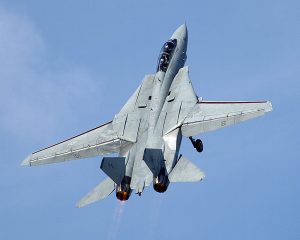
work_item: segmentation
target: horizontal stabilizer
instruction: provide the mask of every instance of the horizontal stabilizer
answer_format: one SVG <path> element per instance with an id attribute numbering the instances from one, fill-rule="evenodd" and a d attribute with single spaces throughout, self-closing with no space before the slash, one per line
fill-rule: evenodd
<path id="1" fill-rule="evenodd" d="M 81 199 L 77 205 L 78 208 L 85 206 L 94 202 L 105 198 L 111 194 L 114 191 L 115 187 L 115 183 L 109 178 L 107 178 L 98 185 L 91 191 L 85 196 Z"/>
<path id="2" fill-rule="evenodd" d="M 125 157 L 104 157 L 101 164 L 100 168 L 118 185 L 120 184 L 125 174 L 125 167 L 126 169 L 125 162 Z"/>
<path id="3" fill-rule="evenodd" d="M 198 167 L 185 157 L 181 156 L 176 164 L 174 168 L 169 175 L 169 181 L 172 182 L 192 182 L 201 181 L 205 176 L 204 172 L 201 171 Z"/>

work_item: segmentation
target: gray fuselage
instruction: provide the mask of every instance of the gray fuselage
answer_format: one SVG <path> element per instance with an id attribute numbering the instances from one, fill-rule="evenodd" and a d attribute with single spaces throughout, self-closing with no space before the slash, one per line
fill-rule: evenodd
<path id="1" fill-rule="evenodd" d="M 143 191 L 144 186 L 149 184 L 153 180 L 155 190 L 157 191 L 155 183 L 160 181 L 164 182 L 164 188 L 158 191 L 164 192 L 168 185 L 168 175 L 174 166 L 178 158 L 178 153 L 182 139 L 180 129 L 176 129 L 164 137 L 163 128 L 165 118 L 162 114 L 162 110 L 167 98 L 170 94 L 170 87 L 174 78 L 178 72 L 185 64 L 186 58 L 187 43 L 188 39 L 186 26 L 183 25 L 178 28 L 167 42 L 163 46 L 159 56 L 157 71 L 153 81 L 153 88 L 151 96 L 149 116 L 148 117 L 148 127 L 146 132 L 139 132 L 137 138 L 137 142 L 131 147 L 129 151 L 125 151 L 121 155 L 127 158 L 127 160 L 125 176 L 134 177 L 131 187 L 133 188 L 139 193 Z M 151 171 L 150 176 L 144 172 L 141 167 L 145 166 L 144 162 Z"/>

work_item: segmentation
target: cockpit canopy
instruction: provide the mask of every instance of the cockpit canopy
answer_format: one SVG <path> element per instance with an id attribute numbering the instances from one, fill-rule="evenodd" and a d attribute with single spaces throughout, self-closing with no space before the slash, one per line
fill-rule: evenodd
<path id="1" fill-rule="evenodd" d="M 166 72 L 170 62 L 173 54 L 176 47 L 177 41 L 176 39 L 170 39 L 172 40 L 168 40 L 163 46 L 160 52 L 160 54 L 158 60 L 157 72 L 160 71 Z"/>

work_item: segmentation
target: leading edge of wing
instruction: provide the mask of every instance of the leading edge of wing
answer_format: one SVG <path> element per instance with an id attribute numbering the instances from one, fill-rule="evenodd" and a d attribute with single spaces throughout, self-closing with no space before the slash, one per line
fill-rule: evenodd
<path id="1" fill-rule="evenodd" d="M 264 112 L 269 112 L 273 110 L 272 102 L 270 101 L 262 100 L 258 100 L 260 101 L 198 101 L 197 104 L 211 104 L 215 105 L 222 104 L 220 105 L 233 104 L 263 104 L 264 107 L 263 108 Z"/>
<path id="2" fill-rule="evenodd" d="M 44 148 L 36 151 L 31 154 L 35 154 L 42 151 L 50 148 L 63 143 L 73 139 L 81 136 L 92 131 L 107 125 L 113 122 L 111 121 L 108 122 L 103 124 L 102 124 L 96 127 L 91 129 L 79 134 L 74 136 L 62 141 L 57 143 Z"/>
<path id="3" fill-rule="evenodd" d="M 261 116 L 265 113 L 272 111 L 272 103 L 269 101 L 199 101 L 194 108 L 185 119 L 183 125 L 181 126 L 182 134 L 185 136 L 193 136 L 205 132 L 214 130 L 220 128 L 235 124 L 254 118 Z"/>
<path id="4" fill-rule="evenodd" d="M 69 160 L 78 159 L 97 156 L 98 155 L 106 154 L 118 151 L 123 141 L 119 139 L 112 128 L 112 121 L 111 121 L 97 127 L 55 144 L 37 151 L 29 155 L 20 165 L 36 165 L 52 163 L 61 162 Z"/>

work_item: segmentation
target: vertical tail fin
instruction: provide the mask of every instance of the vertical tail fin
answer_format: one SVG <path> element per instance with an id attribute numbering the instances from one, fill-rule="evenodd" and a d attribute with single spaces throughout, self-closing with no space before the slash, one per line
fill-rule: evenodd
<path id="1" fill-rule="evenodd" d="M 125 173 L 126 166 L 125 163 L 125 157 L 104 157 L 101 164 L 100 168 L 118 185 L 119 185 L 124 177 Z"/>
<path id="2" fill-rule="evenodd" d="M 144 161 L 155 177 L 157 176 L 162 168 L 163 166 L 165 169 L 164 158 L 163 153 L 161 149 L 159 149 L 145 148 L 144 155 L 143 157 Z"/>

